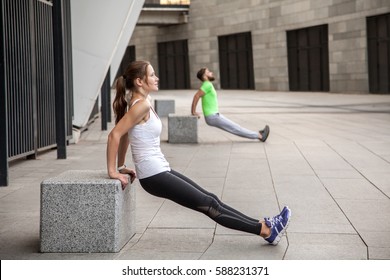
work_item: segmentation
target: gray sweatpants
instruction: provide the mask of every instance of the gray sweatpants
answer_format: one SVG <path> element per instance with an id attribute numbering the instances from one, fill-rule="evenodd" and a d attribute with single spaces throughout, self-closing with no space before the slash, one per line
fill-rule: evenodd
<path id="1" fill-rule="evenodd" d="M 255 131 L 249 130 L 245 128 L 244 128 L 230 120 L 225 117 L 221 114 L 220 113 L 216 113 L 216 114 L 205 116 L 205 120 L 208 125 L 216 127 L 231 133 L 238 136 L 251 139 L 258 139 L 259 135 L 259 133 Z"/>

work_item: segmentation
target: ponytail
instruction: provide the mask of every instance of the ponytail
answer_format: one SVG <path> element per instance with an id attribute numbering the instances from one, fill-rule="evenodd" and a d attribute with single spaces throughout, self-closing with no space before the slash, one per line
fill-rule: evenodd
<path id="1" fill-rule="evenodd" d="M 124 77 L 125 76 L 121 76 L 117 79 L 116 86 L 116 94 L 115 98 L 113 102 L 113 108 L 115 116 L 115 123 L 116 125 L 125 114 L 126 114 L 127 110 L 127 102 L 125 97 L 126 93 L 126 81 Z"/>
<path id="2" fill-rule="evenodd" d="M 128 104 L 126 98 L 126 90 L 130 90 L 132 93 L 135 89 L 134 84 L 134 80 L 138 78 L 146 80 L 147 74 L 147 67 L 151 64 L 147 61 L 134 61 L 130 63 L 125 71 L 124 75 L 118 78 L 116 84 L 116 95 L 113 104 L 113 108 L 115 115 L 116 119 L 114 120 L 116 125 L 120 120 L 127 112 Z"/>

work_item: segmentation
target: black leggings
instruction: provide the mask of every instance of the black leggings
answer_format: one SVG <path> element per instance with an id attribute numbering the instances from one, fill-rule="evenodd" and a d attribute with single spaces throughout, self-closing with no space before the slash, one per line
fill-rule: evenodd
<path id="1" fill-rule="evenodd" d="M 149 193 L 153 195 L 171 200 L 183 206 L 205 214 L 219 224 L 229 228 L 259 235 L 261 230 L 261 223 L 257 220 L 249 217 L 223 203 L 216 195 L 205 190 L 188 178 L 181 174 L 173 170 L 169 172 L 165 172 L 146 178 L 139 180 L 143 188 Z"/>

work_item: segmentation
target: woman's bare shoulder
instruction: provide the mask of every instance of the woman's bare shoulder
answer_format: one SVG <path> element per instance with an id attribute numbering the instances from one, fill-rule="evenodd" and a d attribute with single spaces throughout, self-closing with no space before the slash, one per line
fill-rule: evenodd
<path id="1" fill-rule="evenodd" d="M 143 99 L 135 99 L 130 101 L 130 107 L 127 113 L 128 115 L 137 116 L 137 118 L 141 117 L 141 119 L 147 118 L 150 110 L 150 104 L 147 100 Z"/>

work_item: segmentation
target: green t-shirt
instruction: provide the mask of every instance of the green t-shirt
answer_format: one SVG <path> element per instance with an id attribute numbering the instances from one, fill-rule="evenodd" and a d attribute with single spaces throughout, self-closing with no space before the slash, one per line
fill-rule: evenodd
<path id="1" fill-rule="evenodd" d="M 203 113 L 206 117 L 207 116 L 218 113 L 219 110 L 218 105 L 217 94 L 215 89 L 213 85 L 210 81 L 204 81 L 200 89 L 205 93 L 202 97 L 202 107 Z"/>

